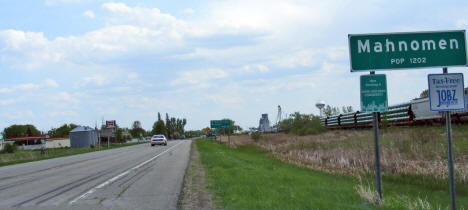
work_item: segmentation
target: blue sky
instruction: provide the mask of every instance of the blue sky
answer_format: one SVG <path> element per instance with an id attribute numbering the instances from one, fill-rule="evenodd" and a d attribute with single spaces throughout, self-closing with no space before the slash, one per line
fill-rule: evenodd
<path id="1" fill-rule="evenodd" d="M 0 0 L 0 130 L 12 124 L 32 123 L 44 132 L 67 122 L 92 126 L 103 118 L 116 120 L 121 127 L 130 127 L 133 121 L 140 120 L 145 129 L 150 129 L 159 112 L 188 119 L 187 129 L 200 129 L 208 125 L 210 119 L 231 118 L 244 128 L 256 126 L 262 113 L 268 113 L 271 121 L 275 121 L 277 104 L 287 113 L 299 112 L 319 114 L 314 105 L 320 99 L 333 106 L 352 106 L 359 110 L 359 73 L 350 73 L 347 40 L 347 34 L 414 31 L 466 29 L 468 25 L 468 1 L 382 1 L 378 0 L 358 1 L 347 0 L 327 1 L 284 0 L 160 1 L 36 0 L 14 1 Z M 427 74 L 441 72 L 440 69 L 386 71 L 390 105 L 409 101 L 427 87 Z M 449 72 L 465 72 L 467 68 L 449 68 Z"/>

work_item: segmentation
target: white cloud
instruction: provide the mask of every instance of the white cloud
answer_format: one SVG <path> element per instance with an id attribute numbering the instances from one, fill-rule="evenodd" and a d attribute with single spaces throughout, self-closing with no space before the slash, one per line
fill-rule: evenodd
<path id="1" fill-rule="evenodd" d="M 228 76 L 228 73 L 222 70 L 218 69 L 203 69 L 205 70 L 184 71 L 186 72 L 179 73 L 179 77 L 176 79 L 170 82 L 170 85 L 173 86 L 181 85 L 184 86 L 191 85 L 195 86 L 199 88 L 203 88 L 210 87 L 212 82 L 212 80 L 224 78 Z"/>
<path id="2" fill-rule="evenodd" d="M 7 88 L 9 87 L 0 88 L 0 93 L 5 93 L 3 94 L 12 93 L 16 91 L 20 91 L 35 90 L 42 88 L 57 88 L 58 86 L 57 82 L 55 80 L 51 79 L 45 79 L 42 84 L 27 83 L 23 84 L 14 85 L 14 86 Z"/>
<path id="3" fill-rule="evenodd" d="M 55 80 L 51 79 L 46 79 L 44 82 L 44 86 L 47 87 L 54 88 L 58 88 L 59 86 L 57 82 Z"/>
<path id="4" fill-rule="evenodd" d="M 62 4 L 77 3 L 84 1 L 82 0 L 45 0 L 46 5 L 50 6 L 58 4 Z"/>
<path id="5" fill-rule="evenodd" d="M 251 64 L 243 66 L 242 70 L 247 73 L 251 73 L 258 72 L 265 73 L 269 71 L 269 69 L 266 65 L 260 64 Z"/>
<path id="6" fill-rule="evenodd" d="M 37 89 L 41 86 L 35 84 L 29 83 L 25 84 L 23 84 L 16 86 L 16 89 L 21 90 L 26 90 Z"/>
<path id="7" fill-rule="evenodd" d="M 464 18 L 460 19 L 459 18 L 456 22 L 456 27 L 460 29 L 466 29 L 468 26 L 468 20 Z"/>
<path id="8" fill-rule="evenodd" d="M 0 88 L 0 93 L 3 93 L 4 94 L 13 92 L 13 89 L 9 88 Z"/>
<path id="9" fill-rule="evenodd" d="M 33 110 L 26 110 L 22 111 L 10 112 L 5 112 L 4 111 L 3 116 L 9 119 L 17 120 L 30 119 L 35 117 L 35 114 L 31 111 Z"/>
<path id="10" fill-rule="evenodd" d="M 58 101 L 63 101 L 72 104 L 78 104 L 80 100 L 79 99 L 79 95 L 74 94 L 74 95 L 69 94 L 68 92 L 63 91 L 61 92 L 60 92 L 53 98 Z"/>
<path id="11" fill-rule="evenodd" d="M 0 99 L 0 105 L 8 105 L 13 104 L 17 102 L 17 100 L 13 99 Z"/>
<path id="12" fill-rule="evenodd" d="M 83 16 L 87 17 L 91 19 L 94 19 L 95 17 L 95 15 L 93 11 L 89 10 L 88 10 L 84 12 L 83 15 Z"/>
<path id="13" fill-rule="evenodd" d="M 85 77 L 81 80 L 84 81 L 79 85 L 83 86 L 89 84 L 93 84 L 97 86 L 103 86 L 110 83 L 109 78 L 103 75 L 94 74 L 96 75 L 87 76 L 89 77 Z"/>
<path id="14" fill-rule="evenodd" d="M 215 94 L 217 95 L 211 94 L 213 95 L 206 95 L 205 98 L 217 104 L 221 104 L 231 108 L 233 108 L 237 106 L 244 101 L 241 97 L 237 97 L 224 94 Z"/>
<path id="15" fill-rule="evenodd" d="M 50 116 L 55 117 L 59 117 L 74 116 L 79 116 L 77 115 L 79 114 L 74 111 L 68 110 L 64 110 L 66 111 L 56 111 L 50 112 Z"/>
<path id="16" fill-rule="evenodd" d="M 191 8 L 185 8 L 187 9 L 183 9 L 180 13 L 185 14 L 194 14 L 195 12 L 196 11 Z"/>
<path id="17" fill-rule="evenodd" d="M 127 77 L 128 79 L 133 80 L 138 78 L 138 74 L 134 72 L 132 72 L 128 74 Z"/>

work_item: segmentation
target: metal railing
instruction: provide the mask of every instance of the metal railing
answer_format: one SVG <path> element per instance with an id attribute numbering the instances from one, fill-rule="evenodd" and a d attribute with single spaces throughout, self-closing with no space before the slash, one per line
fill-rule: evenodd
<path id="1" fill-rule="evenodd" d="M 326 127 L 331 129 L 338 128 L 353 128 L 372 127 L 372 113 L 362 113 L 358 111 L 356 112 L 342 114 L 326 117 L 321 118 L 321 123 Z M 394 124 L 410 122 L 413 118 L 413 115 L 411 111 L 411 103 L 404 103 L 388 107 L 388 111 L 386 112 L 379 113 L 378 118 L 379 124 L 385 122 Z"/>

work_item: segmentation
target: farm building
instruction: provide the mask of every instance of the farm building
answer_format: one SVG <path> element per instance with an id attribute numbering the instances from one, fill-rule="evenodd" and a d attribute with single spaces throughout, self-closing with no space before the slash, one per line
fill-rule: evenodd
<path id="1" fill-rule="evenodd" d="M 9 138 L 5 138 L 4 141 L 5 144 L 9 143 L 13 144 L 18 145 L 18 149 L 26 150 L 30 150 L 41 149 L 45 147 L 45 143 L 47 136 L 27 136 L 23 137 L 19 137 Z"/>
<path id="2" fill-rule="evenodd" d="M 33 150 L 47 148 L 45 149 L 55 148 L 59 148 L 70 147 L 70 139 L 68 138 L 50 138 L 47 136 L 24 136 L 26 137 L 5 138 L 0 144 L 1 149 L 3 149 L 4 144 L 14 144 L 18 146 L 18 149 L 23 150 Z"/>
<path id="3" fill-rule="evenodd" d="M 70 147 L 70 139 L 68 138 L 47 138 L 46 141 L 46 147 L 47 149 L 56 148 L 61 148 Z"/>
<path id="4" fill-rule="evenodd" d="M 92 145 L 96 145 L 97 143 L 98 138 L 97 131 L 94 129 L 90 127 L 86 126 L 81 126 L 77 127 L 71 131 L 70 132 L 70 144 L 72 148 L 78 148 L 89 147 Z"/>

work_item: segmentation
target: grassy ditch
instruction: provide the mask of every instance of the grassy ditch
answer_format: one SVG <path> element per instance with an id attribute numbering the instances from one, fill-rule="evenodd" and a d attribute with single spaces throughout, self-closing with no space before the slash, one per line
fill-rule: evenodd
<path id="1" fill-rule="evenodd" d="M 42 160 L 61 157 L 80 154 L 91 152 L 100 151 L 109 149 L 113 149 L 127 146 L 131 146 L 148 142 L 132 142 L 134 143 L 111 144 L 109 148 L 106 146 L 102 146 L 100 150 L 98 147 L 92 148 L 66 148 L 46 149 L 43 155 L 40 150 L 18 150 L 13 153 L 0 153 L 0 167 L 10 165 L 23 163 Z"/>
<path id="2" fill-rule="evenodd" d="M 439 190 L 416 183 L 405 183 L 391 177 L 383 177 L 384 200 L 382 203 L 376 202 L 374 182 L 373 178 L 364 176 L 358 178 L 348 175 L 327 173 L 290 164 L 271 157 L 268 152 L 251 145 L 238 146 L 237 148 L 230 148 L 223 144 L 218 144 L 201 139 L 196 141 L 197 146 L 200 153 L 201 162 L 205 169 L 208 180 L 211 184 L 211 188 L 222 201 L 222 206 L 227 209 L 372 209 L 376 208 L 383 209 L 431 209 L 446 208 L 449 203 L 448 189 Z M 468 197 L 466 192 L 458 192 L 457 202 L 460 207 L 468 207 Z"/>
<path id="3" fill-rule="evenodd" d="M 374 155 L 373 134 L 371 130 L 347 130 L 343 131 L 330 131 L 317 135 L 301 136 L 282 134 L 269 134 L 263 135 L 260 141 L 254 141 L 248 136 L 236 136 L 231 138 L 234 145 L 240 145 L 253 144 L 268 151 L 279 159 L 292 163 L 328 172 L 357 175 L 362 175 L 373 173 L 374 163 Z M 382 131 L 380 136 L 381 148 L 381 163 L 384 174 L 399 175 L 412 175 L 430 177 L 443 180 L 447 180 L 447 155 L 445 127 L 416 127 L 414 128 L 390 128 Z M 458 182 L 468 184 L 468 126 L 453 126 L 453 143 L 456 178 Z"/>

